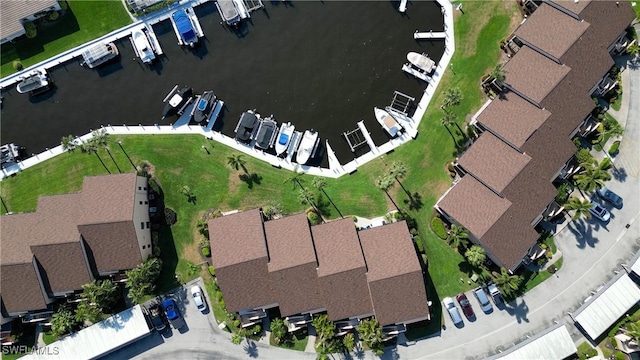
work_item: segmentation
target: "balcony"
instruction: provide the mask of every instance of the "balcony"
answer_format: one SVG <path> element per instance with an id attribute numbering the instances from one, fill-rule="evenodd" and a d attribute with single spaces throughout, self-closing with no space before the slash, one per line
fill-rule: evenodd
<path id="1" fill-rule="evenodd" d="M 303 328 L 306 327 L 307 324 L 312 322 L 312 318 L 311 314 L 303 314 L 301 315 L 291 316 L 284 318 L 284 322 L 287 327 L 288 332 L 294 332 Z"/>
<path id="2" fill-rule="evenodd" d="M 42 311 L 44 312 L 34 313 L 29 313 L 21 317 L 22 323 L 32 323 L 37 322 L 46 321 L 50 320 L 53 314 L 53 311 Z"/>
<path id="3" fill-rule="evenodd" d="M 262 309 L 252 309 L 248 310 L 243 310 L 239 312 L 240 320 L 241 324 L 241 328 L 249 327 L 262 322 L 262 319 L 267 316 L 266 312 Z"/>
<path id="4" fill-rule="evenodd" d="M 336 327 L 336 336 L 341 336 L 346 334 L 350 331 L 357 327 L 359 324 L 359 320 L 354 318 L 355 319 L 351 319 L 343 321 L 339 321 L 335 323 Z"/>
<path id="5" fill-rule="evenodd" d="M 613 89 L 617 85 L 617 81 L 614 80 L 607 74 L 596 88 L 594 92 L 594 95 L 601 96 L 603 96 Z"/>
<path id="6" fill-rule="evenodd" d="M 600 123 L 596 118 L 591 115 L 581 124 L 579 131 L 579 135 L 583 137 L 587 137 L 590 134 L 597 129 Z"/>

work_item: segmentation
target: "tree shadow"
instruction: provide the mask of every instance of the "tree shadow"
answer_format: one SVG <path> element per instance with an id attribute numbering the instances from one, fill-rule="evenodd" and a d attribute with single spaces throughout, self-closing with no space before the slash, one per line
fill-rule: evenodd
<path id="1" fill-rule="evenodd" d="M 258 349 L 256 343 L 253 341 L 247 340 L 247 342 L 243 347 L 244 350 L 250 358 L 257 358 L 259 354 L 258 353 Z"/>
<path id="2" fill-rule="evenodd" d="M 330 217 L 331 215 L 331 206 L 332 202 L 328 199 L 328 196 L 326 200 L 322 193 L 319 193 L 317 197 L 316 204 L 316 206 L 321 213 L 322 217 Z"/>
<path id="3" fill-rule="evenodd" d="M 571 222 L 567 227 L 571 233 L 575 235 L 577 243 L 576 246 L 581 249 L 588 247 L 594 248 L 599 241 L 598 239 L 593 237 L 593 230 L 584 219 L 579 219 Z"/>
<path id="4" fill-rule="evenodd" d="M 615 167 L 610 171 L 615 179 L 621 182 L 625 182 L 627 177 L 627 174 L 625 168 Z"/>
<path id="5" fill-rule="evenodd" d="M 407 192 L 408 198 L 403 201 L 406 205 L 408 205 L 410 210 L 415 210 L 417 211 L 421 209 L 424 205 L 422 201 L 421 195 L 417 192 L 416 192 L 412 194 Z"/>
<path id="6" fill-rule="evenodd" d="M 528 306 L 524 300 L 525 299 L 521 299 L 521 301 L 518 305 L 517 299 L 510 303 L 505 306 L 505 309 L 509 315 L 517 317 L 516 318 L 517 323 L 519 324 L 523 322 L 529 323 L 529 319 L 527 318 L 527 314 L 529 310 Z"/>
<path id="7" fill-rule="evenodd" d="M 160 257 L 162 260 L 162 268 L 156 282 L 156 287 L 155 294 L 162 294 L 181 285 L 175 275 L 178 262 L 178 257 L 171 228 L 167 225 L 161 225 L 158 231 L 158 245 L 160 248 Z"/>
<path id="8" fill-rule="evenodd" d="M 254 184 L 259 185 L 260 185 L 263 178 L 259 175 L 255 173 L 244 173 L 246 174 L 241 174 L 239 175 L 239 179 L 247 184 L 249 189 L 252 189 Z M 244 170 L 244 165 L 243 168 Z"/>
<path id="9" fill-rule="evenodd" d="M 194 205 L 198 204 L 197 203 L 197 196 L 194 194 L 186 194 L 188 203 L 192 203 Z"/>

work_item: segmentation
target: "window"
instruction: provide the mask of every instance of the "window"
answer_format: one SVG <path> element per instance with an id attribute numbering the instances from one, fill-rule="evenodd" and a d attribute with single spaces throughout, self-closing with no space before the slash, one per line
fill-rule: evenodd
<path id="1" fill-rule="evenodd" d="M 147 205 L 148 203 L 148 201 L 144 201 L 144 204 Z"/>
<path id="2" fill-rule="evenodd" d="M 147 189 L 146 185 L 143 189 L 144 190 L 146 191 Z"/>
<path id="3" fill-rule="evenodd" d="M 144 222 L 141 222 L 141 229 L 144 229 Z"/>
<path id="4" fill-rule="evenodd" d="M 142 190 L 142 187 L 138 187 L 138 190 Z"/>
<path id="5" fill-rule="evenodd" d="M 146 247 L 144 244 L 142 247 L 143 251 Z"/>
<path id="6" fill-rule="evenodd" d="M 146 222 L 146 228 L 149 228 L 150 226 L 150 222 Z"/>
<path id="7" fill-rule="evenodd" d="M 139 204 L 142 205 L 144 203 L 141 201 L 139 201 Z"/>

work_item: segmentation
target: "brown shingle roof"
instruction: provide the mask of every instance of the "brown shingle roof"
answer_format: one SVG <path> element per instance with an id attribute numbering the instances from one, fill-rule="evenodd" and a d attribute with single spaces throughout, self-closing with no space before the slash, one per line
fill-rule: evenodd
<path id="1" fill-rule="evenodd" d="M 459 164 L 467 171 L 498 193 L 501 193 L 504 189 L 525 166 L 531 158 L 526 154 L 520 153 L 489 132 L 485 132 L 475 141 L 474 145 L 467 150 L 459 159 Z"/>
<path id="2" fill-rule="evenodd" d="M 265 258 L 265 272 L 266 266 L 267 251 L 262 220 L 262 215 L 259 209 L 254 209 L 209 220 L 208 224 L 209 236 L 212 252 L 212 262 L 216 270 L 224 267 L 241 263 L 247 261 Z"/>
<path id="3" fill-rule="evenodd" d="M 137 177 L 136 173 L 128 173 L 105 176 L 90 176 L 84 178 L 81 194 L 82 206 L 83 210 L 78 224 L 106 223 L 110 222 L 131 221 L 133 217 L 133 211 L 135 204 L 136 183 Z"/>
<path id="4" fill-rule="evenodd" d="M 404 221 L 360 231 L 359 234 L 368 269 L 367 278 L 376 317 L 382 325 L 420 320 L 430 317 L 422 270 L 406 223 Z"/>
<path id="5" fill-rule="evenodd" d="M 0 269 L 0 273 L 2 288 L 2 300 L 8 313 L 15 313 L 24 311 L 45 309 L 47 306 L 32 262 L 27 263 L 11 265 L 2 265 Z"/>
<path id="6" fill-rule="evenodd" d="M 134 268 L 142 262 L 142 257 L 137 240 L 135 229 L 132 221 L 123 221 L 121 222 L 112 222 L 99 224 L 77 225 L 86 243 L 89 261 L 94 261 L 97 271 L 101 274 Z"/>
<path id="7" fill-rule="evenodd" d="M 524 45 L 504 66 L 505 74 L 505 82 L 517 91 L 538 104 L 550 93 L 567 74 L 571 69 L 565 65 L 560 65 L 546 57 L 529 48 Z"/>
<path id="8" fill-rule="evenodd" d="M 268 241 L 269 259 L 269 271 L 276 271 L 293 267 L 300 265 L 313 263 L 315 269 L 316 263 L 315 252 L 308 220 L 305 213 L 284 217 L 280 219 L 265 222 L 264 225 L 266 237 Z"/>
<path id="9" fill-rule="evenodd" d="M 365 262 L 354 222 L 350 217 L 311 227 L 319 264 L 317 272 L 319 283 L 323 290 L 325 307 L 331 320 L 338 320 L 350 317 L 371 315 L 373 311 L 366 276 Z"/>
<path id="10" fill-rule="evenodd" d="M 550 115 L 549 111 L 537 107 L 515 93 L 507 91 L 505 94 L 493 100 L 489 106 L 484 109 L 477 117 L 478 122 L 516 147 L 520 148 L 538 128 Z"/>
<path id="11" fill-rule="evenodd" d="M 537 14 L 527 19 L 514 33 L 519 38 L 548 53 L 558 59 L 562 57 L 571 46 L 575 43 L 588 27 L 589 23 L 577 20 L 556 9 L 549 5 L 543 3 L 535 12 Z"/>
<path id="12" fill-rule="evenodd" d="M 295 266 L 269 273 L 270 280 L 275 294 L 277 294 L 277 301 L 279 305 L 280 312 L 282 316 L 288 316 L 320 309 L 324 308 L 323 294 L 318 282 L 315 262 Z"/>
<path id="13" fill-rule="evenodd" d="M 4 265 L 30 263 L 33 256 L 28 245 L 32 242 L 37 242 L 39 240 L 31 230 L 38 226 L 38 219 L 36 213 L 24 213 L 22 214 L 16 214 L 0 216 L 0 239 L 1 243 L 0 260 L 0 264 Z"/>
<path id="14" fill-rule="evenodd" d="M 56 0 L 4 0 L 0 2 L 0 38 L 4 38 L 18 32 L 23 31 L 23 27 L 19 20 L 58 4 Z"/>
<path id="15" fill-rule="evenodd" d="M 470 232 L 477 238 L 481 238 L 489 229 L 507 210 L 511 205 L 510 201 L 497 195 L 473 177 L 471 176 L 463 176 L 437 204 L 439 208 L 453 218 Z"/>
<path id="16" fill-rule="evenodd" d="M 81 195 L 77 193 L 59 195 L 45 196 L 39 197 L 36 213 L 38 216 L 38 224 L 37 228 L 32 229 L 34 238 L 29 245 L 62 243 L 67 243 L 71 241 L 78 241 L 80 236 L 77 226 L 77 222 L 84 210 L 81 203 Z"/>
<path id="17" fill-rule="evenodd" d="M 567 10 L 576 15 L 581 15 L 581 12 L 593 1 L 589 0 L 546 0 L 550 2 Z M 609 1 L 612 2 L 614 1 Z"/>
<path id="18" fill-rule="evenodd" d="M 365 263 L 353 220 L 349 218 L 339 220 L 330 222 L 325 224 L 318 225 L 311 227 L 318 259 L 318 276 L 325 276 L 340 273 L 346 271 L 365 267 Z"/>
<path id="19" fill-rule="evenodd" d="M 228 311 L 235 312 L 249 308 L 255 308 L 269 305 L 277 302 L 276 295 L 285 296 L 289 294 L 274 294 L 271 285 L 269 274 L 267 270 L 267 257 L 263 257 L 224 267 L 215 270 L 219 286 L 224 296 L 225 303 Z"/>
<path id="20" fill-rule="evenodd" d="M 89 283 L 91 280 L 87 264 L 79 241 L 62 244 L 55 244 L 32 246 L 31 250 L 39 263 L 43 271 L 41 273 L 43 281 L 53 293 L 62 293 L 82 289 L 82 285 Z"/>

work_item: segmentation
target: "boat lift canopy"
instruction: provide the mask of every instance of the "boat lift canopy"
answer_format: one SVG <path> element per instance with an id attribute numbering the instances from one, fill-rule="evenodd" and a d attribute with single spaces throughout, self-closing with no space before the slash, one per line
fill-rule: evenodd
<path id="1" fill-rule="evenodd" d="M 392 110 L 405 116 L 408 116 L 408 111 L 411 106 L 412 102 L 416 99 L 399 91 L 394 91 L 394 95 L 392 101 L 390 105 L 387 109 Z"/>
<path id="2" fill-rule="evenodd" d="M 361 146 L 367 143 L 366 139 L 363 135 L 362 131 L 359 127 L 355 129 L 347 132 L 343 132 L 343 136 L 344 136 L 352 152 L 354 152 Z"/>

